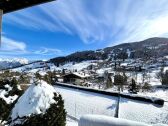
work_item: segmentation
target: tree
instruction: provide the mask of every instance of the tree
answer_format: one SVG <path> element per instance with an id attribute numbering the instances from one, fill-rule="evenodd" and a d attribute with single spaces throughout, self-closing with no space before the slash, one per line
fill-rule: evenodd
<path id="1" fill-rule="evenodd" d="M 54 99 L 56 102 L 50 105 L 49 109 L 43 114 L 35 114 L 25 117 L 19 118 L 21 117 L 16 118 L 15 120 L 11 120 L 11 118 L 8 122 L 8 124 L 11 126 L 65 126 L 66 124 L 66 112 L 64 108 L 64 101 L 62 99 L 61 95 L 56 93 L 54 93 Z M 21 123 L 17 124 L 15 123 L 18 123 L 18 121 Z"/>
<path id="2" fill-rule="evenodd" d="M 62 75 L 65 75 L 65 69 L 62 70 Z"/>
<path id="3" fill-rule="evenodd" d="M 144 83 L 147 78 L 147 74 L 145 70 L 142 74 L 142 83 Z"/>
<path id="4" fill-rule="evenodd" d="M 115 63 L 114 69 L 116 70 L 117 66 L 116 60 Z"/>
<path id="5" fill-rule="evenodd" d="M 45 73 L 45 77 L 44 75 L 43 80 L 47 82 L 47 83 L 52 85 L 55 84 L 56 80 L 57 82 L 56 71 L 50 72 L 52 71 L 48 71 L 46 75 Z"/>
<path id="6" fill-rule="evenodd" d="M 162 67 L 160 71 L 157 73 L 156 74 L 156 78 L 158 78 L 162 84 L 163 85 L 168 85 L 168 70 L 164 72 L 164 68 Z"/>
<path id="7" fill-rule="evenodd" d="M 9 70 L 5 70 L 3 74 L 4 74 L 4 77 L 10 77 L 10 71 Z"/>
<path id="8" fill-rule="evenodd" d="M 12 90 L 8 92 L 8 96 L 12 95 L 10 96 L 12 96 L 16 94 L 17 95 L 21 96 L 23 93 L 23 91 L 18 89 L 18 80 L 14 77 L 13 77 L 10 83 L 10 84 L 12 88 Z"/>
<path id="9" fill-rule="evenodd" d="M 142 87 L 142 91 L 144 92 L 145 91 L 149 91 L 151 89 L 151 85 L 148 83 L 146 81 Z"/>
<path id="10" fill-rule="evenodd" d="M 126 52 L 122 52 L 120 53 L 119 53 L 117 57 L 118 59 L 122 59 L 124 61 L 126 61 L 124 60 L 128 58 L 128 54 Z"/>
<path id="11" fill-rule="evenodd" d="M 11 81 L 11 85 L 15 90 L 19 89 L 17 88 L 18 86 L 18 82 L 14 76 Z"/>
<path id="12" fill-rule="evenodd" d="M 59 62 L 57 62 L 56 65 L 58 68 L 60 66 Z"/>
<path id="13" fill-rule="evenodd" d="M 138 91 L 138 89 L 136 83 L 134 79 L 133 80 L 132 78 L 131 83 L 129 86 L 129 92 L 132 93 L 137 93 Z"/>
<path id="14" fill-rule="evenodd" d="M 4 79 L 0 81 L 1 84 L 0 89 L 1 90 L 6 90 L 6 92 L 5 97 L 8 98 L 15 95 L 18 95 L 18 98 L 14 101 L 12 102 L 14 103 L 8 103 L 2 98 L 0 98 L 0 120 L 5 121 L 7 121 L 9 116 L 11 113 L 11 111 L 17 101 L 17 100 L 23 93 L 23 91 L 18 89 L 18 82 L 14 76 L 11 81 L 7 79 Z M 12 90 L 7 89 L 9 88 L 4 85 L 8 85 L 6 84 L 10 85 L 11 89 Z"/>
<path id="15" fill-rule="evenodd" d="M 126 84 L 127 79 L 126 76 L 123 76 L 119 74 L 117 75 L 115 75 L 114 78 L 114 84 L 117 85 L 118 85 L 119 89 L 117 90 L 120 90 L 120 88 L 123 92 L 123 85 Z"/>
<path id="16" fill-rule="evenodd" d="M 107 74 L 106 83 L 106 89 L 113 87 L 112 86 L 112 79 L 110 74 Z"/>
<path id="17" fill-rule="evenodd" d="M 22 73 L 18 79 L 18 83 L 21 84 L 29 84 L 30 83 L 30 79 L 31 77 L 25 73 Z"/>
<path id="18" fill-rule="evenodd" d="M 41 80 L 42 78 L 41 74 L 38 73 L 40 72 L 36 72 L 35 75 L 36 79 L 37 79 Z"/>

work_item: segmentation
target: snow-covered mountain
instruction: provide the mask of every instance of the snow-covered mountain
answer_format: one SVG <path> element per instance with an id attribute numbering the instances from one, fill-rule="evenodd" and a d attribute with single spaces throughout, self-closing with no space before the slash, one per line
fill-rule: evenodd
<path id="1" fill-rule="evenodd" d="M 9 59 L 5 58 L 7 59 L 0 58 L 0 69 L 4 69 L 16 67 L 24 65 L 29 63 L 28 59 L 22 58 L 17 58 Z"/>
<path id="2" fill-rule="evenodd" d="M 62 64 L 63 64 L 70 61 L 73 62 L 79 62 L 89 60 L 103 60 L 108 59 L 110 60 L 111 58 L 116 59 L 130 59 L 128 58 L 135 59 L 135 58 L 160 57 L 167 56 L 168 54 L 168 49 L 167 51 L 168 45 L 168 38 L 163 38 L 153 37 L 155 38 L 150 38 L 142 41 L 127 43 L 123 43 L 115 46 L 109 47 L 103 49 L 95 50 L 97 51 L 92 50 L 77 52 L 76 52 L 64 57 L 57 57 L 50 60 L 50 62 L 51 62 L 57 65 Z"/>

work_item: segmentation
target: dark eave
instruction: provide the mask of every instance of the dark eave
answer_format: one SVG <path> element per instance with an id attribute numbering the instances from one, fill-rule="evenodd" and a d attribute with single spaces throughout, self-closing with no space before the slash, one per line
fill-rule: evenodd
<path id="1" fill-rule="evenodd" d="M 40 4 L 53 1 L 55 0 L 0 0 L 0 9 L 3 10 L 4 15 L 6 13 L 7 13 L 19 10 L 25 8 Z"/>

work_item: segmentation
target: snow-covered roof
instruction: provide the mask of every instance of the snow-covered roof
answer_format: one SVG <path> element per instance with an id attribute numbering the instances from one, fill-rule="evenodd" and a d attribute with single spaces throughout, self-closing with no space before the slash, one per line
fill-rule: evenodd
<path id="1" fill-rule="evenodd" d="M 90 77 L 90 75 L 83 73 L 73 72 L 75 73 L 70 73 L 66 75 L 64 75 L 64 77 L 71 76 L 71 75 L 75 76 L 79 78 L 85 78 Z"/>
<path id="2" fill-rule="evenodd" d="M 78 76 L 82 78 L 86 78 L 90 76 L 90 75 L 83 73 L 74 72 L 73 75 L 74 73 L 77 77 Z"/>

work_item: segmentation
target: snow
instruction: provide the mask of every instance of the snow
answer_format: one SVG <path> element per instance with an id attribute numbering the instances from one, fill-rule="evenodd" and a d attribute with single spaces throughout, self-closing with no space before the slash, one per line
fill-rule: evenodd
<path id="1" fill-rule="evenodd" d="M 130 58 L 131 52 L 128 48 L 127 50 L 128 58 Z"/>
<path id="2" fill-rule="evenodd" d="M 157 85 L 161 85 L 161 84 L 160 80 L 156 78 L 156 72 L 157 74 L 158 70 L 153 70 L 151 71 L 146 73 L 146 76 L 144 78 L 144 82 L 146 82 L 153 86 Z M 133 77 L 137 83 L 142 84 L 143 82 L 143 72 L 136 72 L 138 73 L 134 72 L 126 72 L 126 75 L 131 78 Z"/>
<path id="3" fill-rule="evenodd" d="M 150 126 L 144 123 L 141 123 L 137 122 L 124 119 L 111 117 L 102 115 L 85 115 L 81 117 L 79 122 L 79 126 Z"/>
<path id="4" fill-rule="evenodd" d="M 12 69 L 14 71 L 23 72 L 21 71 L 26 71 L 29 72 L 27 71 L 34 73 L 40 70 L 41 69 L 42 69 L 48 65 L 44 62 L 40 61 L 38 62 L 36 62 L 25 65 L 24 66 Z M 32 70 L 32 71 L 31 72 L 31 70 Z"/>
<path id="5" fill-rule="evenodd" d="M 67 121 L 67 122 L 66 126 L 78 126 L 78 123 L 77 122 Z"/>
<path id="6" fill-rule="evenodd" d="M 103 76 L 105 71 L 104 69 L 99 69 L 95 72 L 100 76 Z"/>
<path id="7" fill-rule="evenodd" d="M 73 63 L 68 63 L 62 66 L 55 68 L 59 70 L 62 69 L 75 70 L 79 71 L 83 69 L 88 67 L 89 65 L 93 64 L 93 65 L 96 63 L 91 63 L 94 61 L 82 61 L 84 62 L 76 63 L 73 65 Z"/>
<path id="8" fill-rule="evenodd" d="M 66 121 L 66 126 L 78 126 L 78 122 L 73 120 L 69 118 L 67 118 Z"/>
<path id="9" fill-rule="evenodd" d="M 100 76 L 104 76 L 105 71 L 110 71 L 112 69 L 110 68 L 102 68 L 100 69 L 99 69 L 95 72 Z"/>
<path id="10" fill-rule="evenodd" d="M 13 120 L 17 118 L 18 117 L 30 116 L 32 114 L 38 114 L 45 113 L 45 111 L 51 106 L 49 105 L 55 103 L 55 100 L 53 99 L 55 91 L 54 88 L 45 82 L 43 81 L 40 82 L 39 81 L 37 85 L 33 84 L 31 85 L 19 99 L 17 103 L 15 105 L 12 111 L 12 116 L 11 114 L 12 120 Z"/>
<path id="11" fill-rule="evenodd" d="M 38 73 L 42 76 L 46 75 L 47 73 L 45 71 L 41 71 Z"/>
<path id="12" fill-rule="evenodd" d="M 1 97 L 4 101 L 5 100 L 6 103 L 9 104 L 13 103 L 18 97 L 17 95 L 11 96 L 6 97 L 7 94 L 8 96 L 8 92 L 12 90 L 12 87 L 11 87 L 7 84 L 3 87 L 7 88 L 7 92 L 6 90 L 0 90 L 0 99 Z"/>
<path id="13" fill-rule="evenodd" d="M 116 97 L 98 94 L 80 90 L 68 88 L 66 87 L 56 86 L 55 88 L 57 92 L 59 92 L 62 96 L 64 100 L 64 102 L 65 108 L 68 114 L 78 119 L 84 115 L 87 114 L 93 114 L 104 115 L 114 117 L 115 111 L 116 111 L 117 101 L 118 98 Z M 159 123 L 164 124 L 168 124 L 168 119 L 167 121 L 168 113 L 168 102 L 165 102 L 163 106 L 161 106 L 145 102 L 138 101 L 136 100 L 132 100 L 124 98 L 120 98 L 119 113 L 119 118 L 127 119 L 129 120 L 147 123 L 148 124 L 155 124 Z M 161 92 L 160 90 L 160 98 L 166 97 L 168 93 L 168 91 Z"/>
<path id="14" fill-rule="evenodd" d="M 154 90 L 150 92 L 146 92 L 140 93 L 141 92 L 137 93 L 143 96 L 147 96 L 160 98 L 166 101 L 168 101 L 168 96 L 167 98 L 168 94 L 168 90 L 167 89 L 163 90 L 165 89 L 152 89 Z"/>
<path id="15" fill-rule="evenodd" d="M 82 78 L 86 78 L 90 76 L 90 75 L 82 73 L 75 72 L 72 74 L 76 74 L 74 75 L 78 76 Z"/>
<path id="16" fill-rule="evenodd" d="M 119 113 L 119 117 L 131 120 L 143 122 L 151 124 L 162 123 L 168 124 L 168 120 L 167 119 L 168 115 L 167 110 L 168 112 L 168 105 L 165 101 L 165 105 L 163 106 L 159 106 L 143 102 L 131 100 L 129 100 L 125 98 L 121 98 L 120 100 Z"/>
<path id="17" fill-rule="evenodd" d="M 4 62 L 13 63 L 11 62 L 15 63 L 13 62 L 19 62 L 21 64 L 28 64 L 29 61 L 25 58 L 17 58 L 9 59 L 5 58 L 7 59 L 2 58 L 4 59 L 0 58 L 0 62 Z"/>
<path id="18" fill-rule="evenodd" d="M 29 61 L 27 59 L 23 58 L 16 58 L 10 59 L 6 59 L 2 58 L 4 59 L 0 58 L 0 69 L 12 68 L 13 67 L 19 66 L 24 64 L 28 64 Z"/>
<path id="19" fill-rule="evenodd" d="M 61 94 L 64 100 L 64 102 L 65 108 L 68 114 L 78 119 L 83 115 L 86 114 L 101 114 L 105 115 L 114 116 L 115 112 L 115 110 L 117 102 L 117 98 L 115 97 L 103 95 L 95 94 L 97 93 L 92 93 L 84 91 L 77 90 L 58 86 L 57 87 L 56 85 L 55 90 Z"/>

